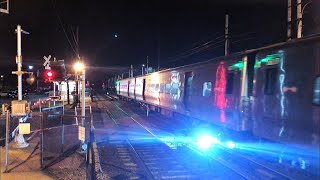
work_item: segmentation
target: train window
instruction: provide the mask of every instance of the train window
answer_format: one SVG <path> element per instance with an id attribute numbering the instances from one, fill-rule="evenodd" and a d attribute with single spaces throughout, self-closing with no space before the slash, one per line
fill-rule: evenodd
<path id="1" fill-rule="evenodd" d="M 179 85 L 177 83 L 173 83 L 171 86 L 170 93 L 176 95 L 174 94 L 178 94 L 179 89 Z"/>
<path id="2" fill-rule="evenodd" d="M 158 92 L 159 90 L 159 84 L 155 84 L 155 92 Z"/>
<path id="3" fill-rule="evenodd" d="M 171 85 L 172 84 L 166 84 L 165 91 L 165 93 L 169 94 L 170 93 Z"/>
<path id="4" fill-rule="evenodd" d="M 212 87 L 212 82 L 204 82 L 203 85 L 203 91 L 202 95 L 205 97 L 209 97 L 211 95 Z"/>
<path id="5" fill-rule="evenodd" d="M 234 72 L 229 72 L 227 75 L 227 79 L 226 90 L 226 94 L 232 94 L 233 92 L 234 75 Z"/>
<path id="6" fill-rule="evenodd" d="M 165 91 L 165 84 L 160 84 L 160 93 L 164 93 Z"/>
<path id="7" fill-rule="evenodd" d="M 313 103 L 317 105 L 320 105 L 320 76 L 316 78 L 315 81 L 314 88 Z"/>
<path id="8" fill-rule="evenodd" d="M 277 82 L 277 78 L 278 70 L 277 68 L 267 68 L 265 71 L 266 77 L 265 81 L 265 85 L 264 94 L 269 95 L 273 95 L 275 92 Z"/>

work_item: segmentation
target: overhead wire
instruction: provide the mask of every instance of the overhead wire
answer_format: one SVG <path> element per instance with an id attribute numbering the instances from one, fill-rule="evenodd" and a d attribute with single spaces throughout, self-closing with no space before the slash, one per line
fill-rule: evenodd
<path id="1" fill-rule="evenodd" d="M 215 41 L 223 37 L 224 37 L 224 35 L 222 36 L 216 37 L 215 39 L 211 40 L 208 41 L 198 46 L 188 50 L 182 52 L 177 55 L 167 58 L 169 59 L 173 59 L 177 57 L 181 56 L 185 54 L 187 54 L 191 52 L 202 48 L 210 45 L 210 43 L 214 43 L 214 41 Z"/>
<path id="2" fill-rule="evenodd" d="M 167 63 L 171 64 L 172 63 L 180 61 L 190 56 L 198 53 L 204 51 L 206 51 L 218 48 L 219 47 L 224 46 L 224 43 L 222 42 L 226 41 L 224 39 L 216 42 L 213 42 L 218 39 L 225 36 L 220 36 L 212 40 L 211 40 L 197 47 L 191 49 L 185 52 L 188 52 L 184 54 L 179 56 L 174 56 L 177 57 Z M 249 40 L 247 39 L 252 39 L 255 37 L 247 37 L 249 38 L 241 39 L 237 40 L 232 42 L 232 44 L 236 44 L 242 41 Z M 246 32 L 248 33 L 244 33 L 233 36 L 235 37 L 241 37 L 255 33 L 253 32 Z"/>
<path id="3" fill-rule="evenodd" d="M 75 36 L 72 26 L 70 26 L 72 36 L 74 41 L 76 45 L 77 48 L 78 46 L 78 41 L 76 37 Z"/>
<path id="4" fill-rule="evenodd" d="M 71 42 L 65 29 L 61 19 L 58 11 L 56 7 L 56 3 L 55 5 L 56 2 L 53 0 L 52 1 L 52 3 L 55 10 L 56 17 L 58 18 L 61 28 L 62 28 L 66 38 L 71 48 L 77 57 L 77 53 Z"/>

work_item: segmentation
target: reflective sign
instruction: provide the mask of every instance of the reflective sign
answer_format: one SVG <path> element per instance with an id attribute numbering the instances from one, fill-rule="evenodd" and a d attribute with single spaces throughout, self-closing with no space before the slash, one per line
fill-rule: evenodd
<path id="1" fill-rule="evenodd" d="M 79 132 L 78 135 L 78 139 L 82 141 L 83 143 L 85 140 L 85 127 L 79 126 L 78 131 Z"/>
<path id="2" fill-rule="evenodd" d="M 19 134 L 30 134 L 30 123 L 20 123 L 19 126 Z"/>

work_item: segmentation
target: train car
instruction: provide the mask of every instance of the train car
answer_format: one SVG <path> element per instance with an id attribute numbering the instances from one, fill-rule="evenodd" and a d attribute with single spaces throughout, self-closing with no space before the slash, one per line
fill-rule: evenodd
<path id="1" fill-rule="evenodd" d="M 247 108 L 238 107 L 241 100 L 241 89 L 247 89 L 240 86 L 249 86 L 246 82 L 242 83 L 242 71 L 236 66 L 240 63 L 247 60 L 246 54 L 240 54 L 242 53 L 232 56 L 219 58 L 214 60 L 171 69 L 158 72 L 146 76 L 146 87 L 145 102 L 158 106 L 163 109 L 174 111 L 188 116 L 208 122 L 218 124 L 231 129 L 239 131 L 244 131 L 250 129 L 251 123 L 249 118 L 243 110 Z"/>
<path id="2" fill-rule="evenodd" d="M 144 101 L 145 94 L 144 96 L 145 88 L 145 77 L 143 76 L 139 76 L 141 77 L 136 77 L 135 80 L 135 99 L 138 101 Z"/>
<path id="3" fill-rule="evenodd" d="M 119 81 L 119 95 L 137 100 L 155 107 L 159 107 L 160 111 L 168 111 L 175 112 L 186 115 L 211 123 L 222 125 L 231 129 L 239 131 L 251 130 L 252 123 L 248 111 L 250 103 L 239 103 L 245 100 L 250 101 L 248 97 L 248 88 L 247 72 L 242 70 L 243 64 L 248 64 L 248 58 L 246 53 L 239 53 L 231 56 L 219 58 L 205 62 L 166 70 L 149 74 L 144 76 L 140 76 L 136 78 L 130 78 Z M 250 61 L 254 62 L 254 58 Z"/>
<path id="4" fill-rule="evenodd" d="M 119 86 L 119 90 L 118 94 L 121 96 L 126 97 L 130 96 L 128 94 L 129 90 L 129 86 L 127 85 L 129 85 L 128 81 L 129 81 L 128 79 L 125 79 L 118 81 Z"/>
<path id="5" fill-rule="evenodd" d="M 128 97 L 132 99 L 135 99 L 135 85 L 136 79 L 135 78 L 132 78 L 128 79 Z"/>
<path id="6" fill-rule="evenodd" d="M 253 107 L 254 123 L 253 132 L 256 136 L 287 144 L 302 146 L 307 146 L 311 145 L 319 148 L 320 103 L 320 43 L 319 38 L 309 38 L 292 43 L 287 43 L 277 47 L 269 48 L 260 50 L 256 56 L 254 79 L 255 84 L 254 93 L 255 102 Z"/>
<path id="7" fill-rule="evenodd" d="M 320 99 L 320 34 L 288 42 L 280 43 L 265 47 L 246 51 L 208 61 L 165 70 L 153 73 L 135 78 L 134 95 L 130 97 L 146 104 L 157 107 L 162 111 L 164 110 L 179 113 L 206 122 L 211 123 L 237 131 L 250 131 L 256 136 L 283 143 L 287 143 L 302 146 L 313 146 L 319 149 Z M 129 97 L 128 90 L 133 79 L 125 79 L 120 81 L 119 95 Z"/>

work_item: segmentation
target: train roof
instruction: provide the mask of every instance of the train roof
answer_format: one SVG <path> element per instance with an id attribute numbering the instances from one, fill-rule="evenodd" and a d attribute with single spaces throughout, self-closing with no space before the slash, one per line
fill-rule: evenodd
<path id="1" fill-rule="evenodd" d="M 316 35 L 312 35 L 297 39 L 294 39 L 284 42 L 277 43 L 262 47 L 248 50 L 238 52 L 225 56 L 215 57 L 215 58 L 204 61 L 176 67 L 172 68 L 165 69 L 160 71 L 152 72 L 154 73 L 158 73 L 175 70 L 176 69 L 188 67 L 196 65 L 204 64 L 212 62 L 218 61 L 221 59 L 233 59 L 234 57 L 241 56 L 248 54 L 257 53 L 261 51 L 270 50 L 275 49 L 281 47 L 287 47 L 292 46 L 299 43 L 307 43 L 305 42 L 320 40 L 320 34 L 314 34 Z M 152 73 L 149 74 L 136 76 L 132 78 L 144 77 L 143 76 L 151 75 Z M 132 79 L 130 78 L 125 78 L 128 79 Z"/>

